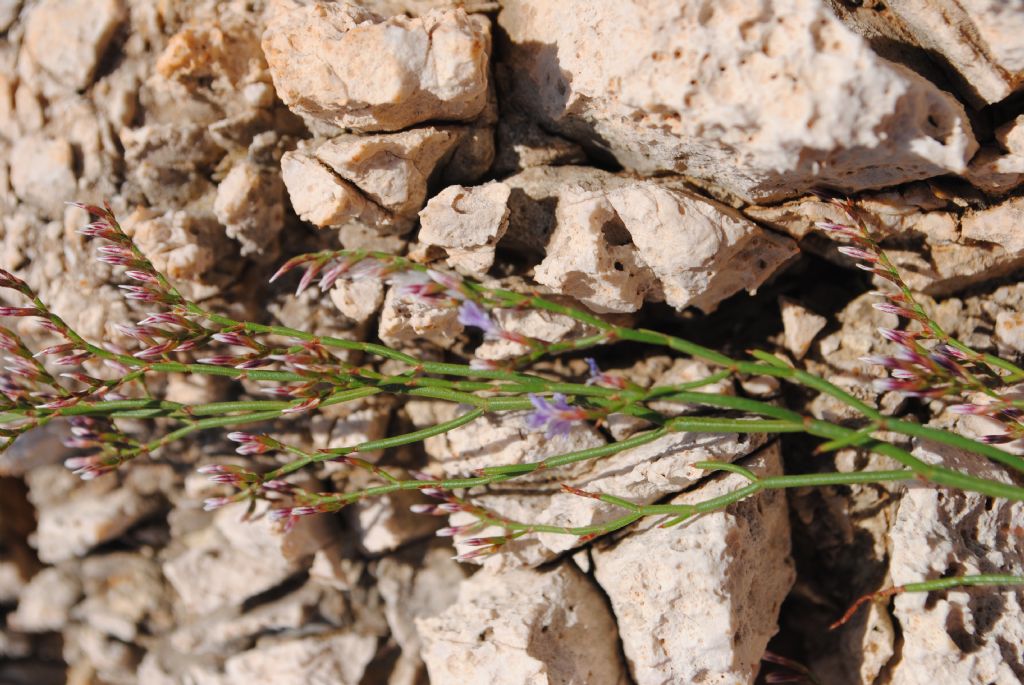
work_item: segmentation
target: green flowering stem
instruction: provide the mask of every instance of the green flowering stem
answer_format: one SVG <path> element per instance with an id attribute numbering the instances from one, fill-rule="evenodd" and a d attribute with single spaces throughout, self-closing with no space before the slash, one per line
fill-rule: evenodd
<path id="1" fill-rule="evenodd" d="M 1003 587 L 1024 586 L 1024 576 L 1008 574 L 980 574 L 937 578 L 932 580 L 905 584 L 884 589 L 863 595 L 852 604 L 840 619 L 830 625 L 830 631 L 840 627 L 849 621 L 863 605 L 871 601 L 877 601 L 908 592 L 930 592 L 946 590 L 959 587 L 994 586 Z"/>

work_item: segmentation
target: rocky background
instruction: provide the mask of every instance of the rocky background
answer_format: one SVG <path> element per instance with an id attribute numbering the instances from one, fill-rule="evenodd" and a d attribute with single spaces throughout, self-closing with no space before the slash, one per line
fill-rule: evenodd
<path id="1" fill-rule="evenodd" d="M 145 253 L 192 297 L 241 316 L 416 349 L 423 356 L 459 355 L 466 342 L 454 312 L 407 300 L 370 281 L 295 298 L 266 279 L 287 256 L 322 247 L 371 247 L 438 261 L 476 278 L 542 289 L 606 315 L 659 327 L 737 353 L 753 345 L 771 349 L 888 410 L 951 426 L 941 408 L 876 393 L 860 356 L 885 350 L 874 328 L 897 320 L 870 307 L 872 283 L 812 230 L 813 221 L 838 217 L 810 191 L 825 188 L 853 197 L 943 326 L 977 347 L 1014 357 L 1024 352 L 1024 194 L 1024 0 L 467 0 L 368 0 L 360 4 L 300 0 L 0 0 L 0 264 L 17 272 L 85 336 L 125 344 L 117 325 L 138 319 L 76 230 L 85 216 L 64 202 L 110 200 Z M 924 487 L 866 486 L 765 494 L 678 529 L 641 525 L 579 549 L 572 538 L 540 536 L 479 567 L 455 562 L 451 545 L 432 536 L 441 521 L 409 514 L 409 497 L 384 498 L 302 522 L 286 535 L 263 519 L 243 524 L 236 509 L 203 513 L 201 499 L 217 492 L 194 467 L 237 458 L 221 435 L 211 435 L 87 484 L 63 469 L 60 425 L 21 438 L 0 462 L 0 683 L 169 684 L 428 683 L 746 684 L 796 672 L 761 661 L 766 650 L 802 662 L 827 684 L 1014 683 L 1024 681 L 1024 611 L 1019 593 L 985 590 L 904 596 L 864 611 L 839 631 L 825 630 L 858 595 L 889 585 L 960 572 L 1024 572 L 1021 506 Z M 734 459 L 762 473 L 885 465 L 853 451 L 814 458 L 812 442 L 739 436 L 676 435 L 562 476 L 640 501 L 699 501 L 738 486 L 734 476 L 707 479 L 691 464 L 709 457 Z M 514 414 L 484 419 L 416 448 L 378 456 L 384 463 L 452 474 L 622 438 L 639 428 L 626 422 L 599 431 L 581 426 L 559 445 L 543 442 Z M 445 419 L 448 406 L 374 400 L 279 426 L 296 444 L 340 446 Z M 488 505 L 515 517 L 573 522 L 598 515 L 546 481 L 488 495 Z M 642 383 L 674 383 L 701 376 L 703 365 L 626 348 L 600 359 Z M 716 390 L 780 399 L 825 418 L 847 419 L 846 407 L 757 378 Z M 502 325 L 552 342 L 586 333 L 568 319 L 526 312 L 504 312 Z M 232 397 L 231 385 L 171 377 L 163 391 L 174 400 L 197 402 Z M 359 478 L 328 467 L 311 475 L 324 488 L 358 488 Z M 491 341 L 477 353 L 493 360 L 516 355 L 515 344 Z M 992 476 L 991 466 L 957 454 L 959 468 Z M 571 375 L 584 372 L 578 358 L 552 368 Z"/>

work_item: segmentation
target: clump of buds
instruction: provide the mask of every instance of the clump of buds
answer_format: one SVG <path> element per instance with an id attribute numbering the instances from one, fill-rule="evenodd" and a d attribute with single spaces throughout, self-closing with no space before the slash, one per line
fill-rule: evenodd
<path id="1" fill-rule="evenodd" d="M 841 253 L 858 260 L 856 266 L 892 284 L 897 290 L 874 293 L 887 301 L 873 304 L 876 310 L 895 315 L 918 325 L 918 331 L 879 328 L 882 337 L 898 346 L 897 352 L 890 356 L 870 356 L 862 358 L 865 363 L 885 367 L 891 377 L 875 381 L 876 388 L 881 392 L 894 391 L 910 397 L 933 399 L 959 399 L 969 393 L 977 393 L 986 398 L 986 404 L 956 404 L 949 408 L 955 413 L 986 416 L 999 422 L 1004 430 L 1000 433 L 983 436 L 980 440 L 988 444 L 1003 444 L 1024 438 L 1024 413 L 999 393 L 1005 390 L 998 369 L 987 363 L 986 355 L 977 353 L 945 333 L 916 300 L 896 268 L 862 221 L 858 221 L 853 205 L 848 201 L 832 200 L 851 219 L 851 225 L 820 221 L 816 226 L 853 243 L 837 248 Z"/>

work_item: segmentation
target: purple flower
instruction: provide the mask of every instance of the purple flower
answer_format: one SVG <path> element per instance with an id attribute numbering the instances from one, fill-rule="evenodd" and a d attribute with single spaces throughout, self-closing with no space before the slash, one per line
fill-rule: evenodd
<path id="1" fill-rule="evenodd" d="M 555 392 L 552 402 L 548 402 L 545 398 L 534 394 L 527 395 L 535 409 L 528 417 L 527 424 L 532 430 L 539 430 L 544 429 L 546 436 L 550 439 L 559 435 L 565 436 L 569 434 L 573 422 L 586 419 L 586 412 L 578 407 L 574 407 L 568 403 L 564 395 Z"/>
<path id="2" fill-rule="evenodd" d="M 589 378 L 587 382 L 588 385 L 592 384 L 603 385 L 621 389 L 625 389 L 627 381 L 623 378 L 611 375 L 602 371 L 594 359 L 588 357 L 585 360 L 589 368 Z"/>
<path id="3" fill-rule="evenodd" d="M 478 328 L 483 331 L 485 339 L 493 340 L 501 337 L 501 330 L 485 309 L 475 302 L 468 300 L 462 303 L 459 308 L 458 321 L 465 326 L 470 327 Z"/>

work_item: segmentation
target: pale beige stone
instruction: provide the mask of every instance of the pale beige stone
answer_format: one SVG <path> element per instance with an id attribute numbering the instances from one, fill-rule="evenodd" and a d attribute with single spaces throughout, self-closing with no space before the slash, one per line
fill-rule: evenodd
<path id="1" fill-rule="evenodd" d="M 181 624 L 170 636 L 168 642 L 177 651 L 184 654 L 216 655 L 231 651 L 238 645 L 266 634 L 298 630 L 312 621 L 323 593 L 316 583 L 306 583 L 300 588 L 277 599 L 261 603 L 247 610 L 241 606 L 225 608 L 205 620 Z"/>
<path id="2" fill-rule="evenodd" d="M 646 300 L 663 301 L 680 310 L 693 305 L 707 312 L 714 310 L 720 301 L 745 288 L 752 292 L 773 272 L 797 253 L 793 242 L 762 230 L 734 211 L 684 190 L 654 181 L 631 181 L 610 177 L 608 189 L 592 190 L 572 185 L 561 192 L 555 215 L 556 226 L 547 247 L 547 256 L 535 270 L 536 281 L 579 299 L 596 312 L 633 312 Z M 677 249 L 665 249 L 665 245 L 679 245 Z"/>
<path id="3" fill-rule="evenodd" d="M 177 210 L 213 191 L 213 185 L 209 180 L 210 172 L 225 151 L 215 143 L 208 128 L 192 122 L 176 121 L 172 123 L 153 123 L 134 129 L 122 129 L 119 134 L 124 150 L 124 159 L 128 180 L 142 192 L 150 204 Z"/>
<path id="4" fill-rule="evenodd" d="M 166 625 L 170 615 L 165 605 L 164 584 L 159 564 L 154 560 L 138 554 L 122 553 L 87 557 L 81 567 L 85 599 L 73 609 L 71 616 L 123 642 L 135 642 L 143 629 L 139 627 L 148 620 L 150 630 Z"/>
<path id="5" fill-rule="evenodd" d="M 293 208 L 300 218 L 319 227 L 334 226 L 350 220 L 357 219 L 371 223 L 384 222 L 388 217 L 374 204 L 367 201 L 353 185 L 343 179 L 310 154 L 293 150 L 282 157 L 282 178 L 287 190 Z"/>
<path id="6" fill-rule="evenodd" d="M 466 576 L 466 568 L 452 558 L 451 549 L 445 540 L 439 540 L 413 548 L 404 554 L 384 556 L 375 567 L 376 584 L 385 602 L 385 613 L 391 633 L 405 655 L 418 660 L 422 644 L 416 624 L 417 620 L 427 619 L 441 613 L 456 602 L 460 584 Z"/>
<path id="7" fill-rule="evenodd" d="M 998 341 L 1014 350 L 1017 353 L 1024 353 L 1024 313 L 1003 311 L 998 313 L 996 317 L 995 334 Z"/>
<path id="8" fill-rule="evenodd" d="M 1015 155 L 1024 155 L 1024 113 L 996 129 L 995 134 L 996 139 L 1001 146 L 1008 152 Z"/>
<path id="9" fill-rule="evenodd" d="M 467 130 L 462 127 L 441 127 L 429 126 L 392 134 L 356 135 L 344 135 L 332 138 L 315 149 L 316 158 L 331 168 L 342 178 L 356 186 L 371 200 L 386 210 L 402 216 L 413 216 L 423 206 L 426 199 L 428 182 L 441 164 L 462 140 Z"/>
<path id="10" fill-rule="evenodd" d="M 214 211 L 219 222 L 225 226 L 227 236 L 241 243 L 241 256 L 277 255 L 275 241 L 283 226 L 284 216 L 284 188 L 280 175 L 246 160 L 235 165 L 218 186 L 214 206 Z"/>
<path id="11" fill-rule="evenodd" d="M 905 593 L 894 598 L 894 615 L 903 638 L 900 658 L 891 672 L 894 685 L 949 685 L 980 682 L 1009 685 L 1020 682 L 1005 649 L 1024 643 L 1024 608 L 1018 593 L 998 587 L 975 590 L 953 589 L 941 594 Z M 1005 534 L 1024 525 L 1024 506 L 1020 503 L 912 482 L 902 498 L 889 534 L 890 563 L 889 576 L 891 584 L 898 585 L 949 575 L 988 573 L 1021 574 L 1024 570 L 1024 554 L 1019 537 Z M 975 455 L 922 445 L 914 453 L 931 464 L 937 462 L 972 475 L 1010 483 L 998 466 Z"/>
<path id="12" fill-rule="evenodd" d="M 597 545 L 592 551 L 595 577 L 611 602 L 633 680 L 639 685 L 670 685 L 676 683 L 703 682 L 742 685 L 753 682 L 769 639 L 778 631 L 778 612 L 796 577 L 790 554 L 789 518 L 784 493 L 767 492 L 672 528 L 659 528 L 656 521 L 644 521 L 624 539 L 608 545 Z M 737 473 L 710 481 L 672 500 L 671 504 L 694 504 L 736 490 L 749 482 Z M 742 463 L 761 476 L 782 474 L 781 454 L 777 442 Z"/>
<path id="13" fill-rule="evenodd" d="M 358 323 L 364 323 L 382 306 L 384 299 L 384 285 L 380 280 L 374 279 L 353 280 L 345 279 L 339 279 L 329 293 L 330 299 L 342 314 Z"/>
<path id="14" fill-rule="evenodd" d="M 450 186 L 431 199 L 419 214 L 421 226 L 418 238 L 421 242 L 443 248 L 447 254 L 447 263 L 460 272 L 475 275 L 484 274 L 494 263 L 495 247 L 507 230 L 509 215 L 508 201 L 511 191 L 509 186 L 500 182 L 492 182 L 478 187 Z"/>
<path id="15" fill-rule="evenodd" d="M 366 669 L 376 652 L 378 638 L 347 631 L 339 631 L 294 639 L 266 639 L 259 642 L 256 648 L 233 655 L 225 662 L 224 675 L 208 685 L 246 685 L 256 682 L 271 682 L 281 685 L 309 685 L 313 683 L 330 683 L 340 685 L 359 685 Z"/>
<path id="16" fill-rule="evenodd" d="M 882 60 L 819 0 L 677 4 L 638 0 L 610 3 L 515 0 L 505 3 L 497 22 L 509 35 L 510 100 L 550 130 L 610 151 L 624 167 L 644 173 L 670 171 L 693 176 L 746 200 L 778 200 L 822 184 L 848 193 L 962 170 L 977 146 L 962 106 L 947 94 L 911 71 Z"/>
<path id="17" fill-rule="evenodd" d="M 216 513 L 213 525 L 190 534 L 185 540 L 187 547 L 180 554 L 163 562 L 163 573 L 178 594 L 185 609 L 191 614 L 206 614 L 228 606 L 232 606 L 273 587 L 307 567 L 314 553 L 326 544 L 331 535 L 328 521 L 318 516 L 300 518 L 291 530 L 285 531 L 266 516 L 255 516 L 250 520 L 242 520 L 247 504 L 227 506 Z"/>
<path id="18" fill-rule="evenodd" d="M 278 2 L 263 38 L 263 47 L 278 95 L 292 111 L 344 127 L 368 131 L 397 130 L 428 120 L 466 121 L 475 118 L 486 106 L 488 86 L 489 24 L 484 17 L 466 15 L 462 9 L 433 11 L 421 18 L 397 16 L 384 20 L 365 9 L 349 3 L 313 3 L 297 5 Z"/>
<path id="19" fill-rule="evenodd" d="M 460 584 L 458 600 L 439 616 L 418 620 L 416 624 L 424 645 L 422 653 L 432 683 L 491 683 L 495 685 L 519 685 L 526 683 L 541 685 L 619 685 L 626 680 L 616 644 L 616 628 L 604 599 L 585 577 L 568 562 L 546 571 L 518 569 L 498 574 L 482 571 Z"/>
<path id="20" fill-rule="evenodd" d="M 217 222 L 185 211 L 173 211 L 161 214 L 144 210 L 139 210 L 123 218 L 123 224 L 139 248 L 158 270 L 180 286 L 184 282 L 198 282 L 206 280 L 210 273 L 222 265 L 223 258 L 227 256 L 229 242 Z"/>
<path id="21" fill-rule="evenodd" d="M 348 517 L 354 532 L 358 537 L 359 547 L 368 555 L 377 556 L 391 552 L 415 541 L 432 535 L 439 526 L 437 519 L 429 516 L 418 515 L 410 511 L 411 506 L 424 500 L 414 491 L 396 493 L 357 502 L 348 510 Z"/>
<path id="22" fill-rule="evenodd" d="M 378 335 L 384 343 L 394 347 L 409 343 L 419 339 L 424 339 L 442 346 L 449 346 L 465 327 L 458 321 L 458 308 L 445 305 L 436 305 L 418 298 L 399 294 L 396 288 L 391 287 L 386 294 L 380 316 Z"/>
<path id="23" fill-rule="evenodd" d="M 1024 155 L 1016 154 L 1003 154 L 1002 151 L 992 146 L 985 146 L 972 159 L 963 175 L 972 185 L 990 195 L 999 196 L 1005 195 L 1019 187 L 1024 180 Z"/>
<path id="24" fill-rule="evenodd" d="M 543 310 L 529 309 L 492 309 L 493 320 L 505 331 L 548 343 L 554 343 L 595 333 L 595 329 L 565 315 Z M 498 340 L 486 340 L 479 345 L 474 352 L 475 356 L 481 359 L 496 360 L 507 360 L 526 353 L 529 349 L 528 345 L 513 340 L 502 339 Z M 557 303 L 572 306 L 576 304 L 572 299 L 551 294 L 545 294 L 546 298 Z"/>
<path id="25" fill-rule="evenodd" d="M 672 360 L 669 366 L 658 374 L 650 387 L 663 387 L 691 383 L 708 377 L 718 371 L 701 360 L 690 358 L 680 358 Z M 650 407 L 667 416 L 676 416 L 706 410 L 705 406 L 695 404 L 658 400 L 650 403 Z M 732 378 L 725 378 L 712 383 L 690 390 L 696 392 L 719 396 L 735 395 L 735 386 Z"/>
<path id="26" fill-rule="evenodd" d="M 549 439 L 543 432 L 530 428 L 528 424 L 529 411 L 487 413 L 466 425 L 427 439 L 423 445 L 433 461 L 431 467 L 438 468 L 445 478 L 467 477 L 478 469 L 498 465 L 535 462 L 560 454 L 600 446 L 606 442 L 598 431 L 584 421 L 573 424 L 567 435 Z M 579 464 L 558 470 L 557 478 L 565 478 L 590 469 L 588 464 Z M 528 481 L 549 481 L 555 474 L 541 473 L 534 477 L 521 477 Z M 438 416 L 439 421 L 447 420 Z"/>
<path id="27" fill-rule="evenodd" d="M 98 64 L 118 27 L 125 18 L 125 10 L 121 0 L 43 0 L 32 8 L 26 22 L 24 51 L 62 85 L 75 90 L 82 90 L 91 84 Z"/>
<path id="28" fill-rule="evenodd" d="M 705 460 L 734 461 L 754 451 L 766 442 L 764 435 L 734 434 L 715 435 L 678 432 L 659 437 L 645 444 L 627 449 L 610 456 L 540 473 L 525 483 L 510 482 L 476 498 L 486 508 L 512 520 L 572 527 L 596 525 L 609 522 L 623 516 L 623 510 L 616 506 L 563 491 L 560 484 L 565 483 L 589 492 L 609 494 L 640 504 L 652 503 L 669 494 L 684 491 L 708 475 L 693 464 Z M 580 545 L 581 541 L 573 536 L 560 533 L 541 533 L 515 540 L 503 546 L 502 553 L 476 561 L 490 567 L 536 566 Z M 499 527 L 491 527 L 467 536 L 456 536 L 456 548 L 461 554 L 474 549 L 464 544 L 465 537 L 503 535 Z M 456 526 L 472 523 L 475 519 L 469 514 L 460 511 L 449 518 L 451 525 Z M 494 459 L 493 464 L 516 463 Z M 563 445 L 559 452 L 568 452 L 572 449 Z"/>
<path id="29" fill-rule="evenodd" d="M 958 86 L 978 104 L 990 104 L 1004 99 L 1024 83 L 1024 50 L 1019 37 L 1024 34 L 1024 3 L 1019 0 L 893 0 L 886 7 L 894 14 L 922 48 L 940 55 L 959 77 Z"/>
<path id="30" fill-rule="evenodd" d="M 798 359 L 802 359 L 807 352 L 816 335 L 823 329 L 827 322 L 826 318 L 811 311 L 790 298 L 779 298 L 783 326 L 785 347 Z"/>
<path id="31" fill-rule="evenodd" d="M 166 487 L 171 472 L 165 467 L 134 468 L 127 483 L 120 487 L 115 474 L 106 475 L 75 488 L 64 498 L 53 500 L 39 490 L 55 484 L 43 468 L 30 474 L 30 495 L 38 508 L 38 522 L 33 542 L 41 560 L 51 564 L 85 555 L 91 549 L 103 543 L 117 538 L 142 520 L 159 510 L 162 505 L 156 491 L 158 487 Z M 155 481 L 151 481 L 146 471 L 157 470 Z"/>
<path id="32" fill-rule="evenodd" d="M 73 150 L 65 138 L 49 138 L 37 135 L 22 137 L 15 142 L 10 154 L 10 183 L 18 198 L 51 216 L 58 216 L 62 213 L 64 203 L 76 194 L 77 182 L 73 166 Z"/>
<path id="33" fill-rule="evenodd" d="M 22 0 L 0 0 L 0 31 L 6 31 L 17 18 L 20 8 L 21 10 Z"/>
<path id="34" fill-rule="evenodd" d="M 27 632 L 41 632 L 62 630 L 68 622 L 71 610 L 81 597 L 82 592 L 81 583 L 72 569 L 50 567 L 42 570 L 31 579 L 19 596 L 16 610 L 7 617 L 7 625 L 16 630 Z"/>
<path id="35" fill-rule="evenodd" d="M 1020 219 L 1023 205 L 1020 198 L 1012 198 L 985 208 L 962 210 L 925 184 L 912 184 L 900 188 L 864 196 L 854 201 L 858 211 L 875 233 L 883 235 L 906 233 L 923 234 L 929 247 L 926 251 L 892 248 L 885 250 L 900 271 L 901 276 L 913 290 L 935 296 L 952 294 L 969 286 L 1009 274 L 1024 266 L 1024 244 L 1013 227 Z M 816 231 L 814 221 L 848 223 L 849 219 L 839 208 L 814 198 L 807 198 L 770 207 L 747 207 L 744 212 L 801 240 Z M 806 240 L 800 245 L 832 261 L 852 268 L 854 261 L 837 253 L 833 242 Z M 885 284 L 878 278 L 878 288 Z"/>

